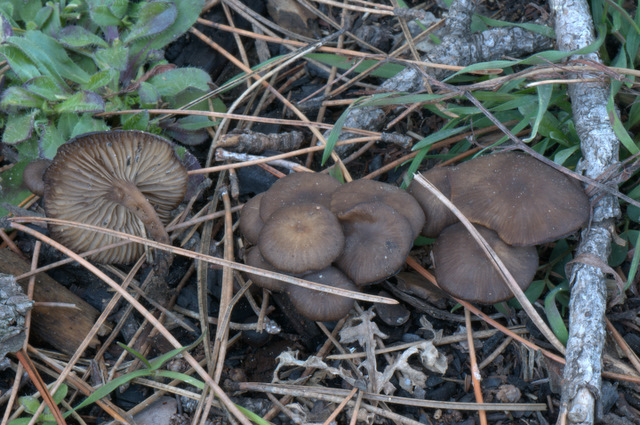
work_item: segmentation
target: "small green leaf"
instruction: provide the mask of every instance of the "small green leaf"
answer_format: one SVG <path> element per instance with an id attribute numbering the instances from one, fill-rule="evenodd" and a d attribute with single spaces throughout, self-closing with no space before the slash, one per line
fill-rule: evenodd
<path id="1" fill-rule="evenodd" d="M 16 73 L 21 81 L 26 81 L 41 75 L 41 74 L 37 67 L 34 63 L 22 50 L 17 47 L 5 44 L 0 47 L 0 54 L 4 56 L 12 70 Z"/>
<path id="2" fill-rule="evenodd" d="M 43 101 L 43 99 L 21 87 L 17 86 L 11 86 L 4 91 L 0 100 L 0 109 L 7 111 L 16 109 L 35 108 L 41 108 Z"/>
<path id="3" fill-rule="evenodd" d="M 173 96 L 177 95 L 188 88 L 194 88 L 203 91 L 210 90 L 208 85 L 211 81 L 209 74 L 198 68 L 180 68 L 170 70 L 161 74 L 154 76 L 147 81 L 156 88 L 161 96 Z"/>
<path id="4" fill-rule="evenodd" d="M 30 423 L 31 419 L 32 418 L 18 418 L 9 422 L 8 425 L 27 425 Z"/>
<path id="5" fill-rule="evenodd" d="M 104 70 L 113 68 L 119 71 L 124 71 L 127 67 L 129 56 L 129 51 L 123 44 L 115 42 L 111 47 L 103 49 L 99 49 L 95 51 L 93 57 L 100 69 Z"/>
<path id="6" fill-rule="evenodd" d="M 537 135 L 539 126 L 547 110 L 553 89 L 553 85 L 549 84 L 542 84 L 544 85 L 537 86 L 538 100 L 537 104 L 538 108 L 535 121 L 532 127 L 531 136 L 523 141 L 526 143 L 532 141 Z"/>
<path id="7" fill-rule="evenodd" d="M 568 332 L 562 316 L 559 311 L 556 304 L 556 299 L 561 292 L 569 293 L 565 285 L 559 285 L 548 293 L 545 299 L 545 309 L 546 317 L 553 332 L 563 345 L 566 345 L 568 337 Z"/>
<path id="8" fill-rule="evenodd" d="M 89 8 L 91 20 L 98 25 L 102 27 L 111 26 L 121 26 L 122 22 L 112 11 L 108 6 L 104 5 L 99 5 L 95 4 L 97 2 L 91 2 L 95 5 L 93 5 Z"/>
<path id="9" fill-rule="evenodd" d="M 13 114 L 8 116 L 2 137 L 2 142 L 11 145 L 23 142 L 31 137 L 33 133 L 34 119 L 38 111 L 33 111 L 29 113 Z"/>
<path id="10" fill-rule="evenodd" d="M 195 22 L 202 10 L 204 4 L 204 0 L 181 0 L 172 2 L 177 9 L 177 16 L 174 22 L 166 29 L 158 34 L 151 40 L 143 39 L 139 39 L 130 44 L 133 55 L 145 49 L 161 49 L 185 33 Z"/>
<path id="11" fill-rule="evenodd" d="M 637 273 L 640 260 L 640 232 L 638 232 L 635 239 L 634 248 L 634 252 L 631 263 L 630 265 L 626 283 L 624 289 L 626 291 L 634 281 Z"/>
<path id="12" fill-rule="evenodd" d="M 100 37 L 81 26 L 71 25 L 73 26 L 68 26 L 62 29 L 59 35 L 58 40 L 64 45 L 70 47 L 77 48 L 95 45 L 100 47 L 107 48 L 108 44 Z"/>
<path id="13" fill-rule="evenodd" d="M 109 126 L 101 119 L 96 119 L 92 118 L 90 114 L 82 114 L 76 125 L 74 127 L 69 137 L 72 138 L 85 133 L 99 131 L 104 131 L 109 130 Z"/>
<path id="14" fill-rule="evenodd" d="M 177 18 L 177 10 L 174 2 L 158 1 L 150 1 L 143 4 L 140 10 L 137 22 L 133 26 L 128 34 L 123 37 L 123 41 L 126 45 L 140 38 L 146 38 L 159 33 L 165 30 L 175 22 Z"/>
<path id="15" fill-rule="evenodd" d="M 326 145 L 323 151 L 323 155 L 322 158 L 321 163 L 323 166 L 331 155 L 332 152 L 339 137 L 347 117 L 350 112 L 353 108 L 355 104 L 355 101 L 344 111 L 335 123 L 326 141 Z"/>
<path id="16" fill-rule="evenodd" d="M 125 118 L 122 124 L 124 130 L 136 130 L 145 131 L 148 129 L 149 121 L 149 114 L 146 110 L 129 116 Z"/>
<path id="17" fill-rule="evenodd" d="M 21 20 L 24 22 L 34 21 L 38 12 L 42 7 L 42 2 L 39 0 L 31 0 L 33 1 L 20 2 L 18 7 L 16 9 Z"/>
<path id="18" fill-rule="evenodd" d="M 48 123 L 42 126 L 40 130 L 39 149 L 42 153 L 43 158 L 53 159 L 55 156 L 59 147 L 66 143 L 67 139 L 63 135 L 61 131 L 52 123 Z"/>
<path id="19" fill-rule="evenodd" d="M 153 108 L 157 106 L 161 99 L 160 95 L 157 89 L 151 84 L 147 82 L 141 82 L 137 92 L 138 92 L 141 107 L 146 108 Z"/>
<path id="20" fill-rule="evenodd" d="M 354 67 L 353 71 L 357 73 L 361 73 L 367 70 L 373 66 L 379 64 L 379 61 L 375 60 L 365 60 L 361 61 L 357 59 L 346 58 L 343 56 L 325 53 L 311 53 L 304 56 L 307 58 L 312 59 L 331 66 L 334 66 L 342 70 L 347 70 Z M 387 79 L 393 77 L 405 68 L 404 66 L 393 63 L 384 63 L 370 73 L 370 75 Z"/>
<path id="21" fill-rule="evenodd" d="M 417 143 L 413 146 L 412 150 L 419 150 L 432 144 L 453 136 L 458 134 L 469 129 L 470 125 L 464 125 L 464 126 L 445 129 L 440 130 L 424 138 Z"/>
<path id="22" fill-rule="evenodd" d="M 100 71 L 92 75 L 87 83 L 80 86 L 82 89 L 87 90 L 93 91 L 97 89 L 109 85 L 113 80 L 118 78 L 118 72 L 114 69 L 109 69 Z"/>
<path id="23" fill-rule="evenodd" d="M 105 108 L 104 100 L 99 95 L 94 92 L 85 90 L 76 93 L 61 103 L 55 106 L 54 110 L 58 113 L 72 112 L 75 113 L 94 112 L 92 113 L 104 112 Z"/>
<path id="24" fill-rule="evenodd" d="M 19 397 L 18 401 L 24 408 L 26 412 L 32 415 L 37 411 L 40 405 L 40 403 L 38 399 L 32 396 L 22 396 L 24 397 Z"/>
<path id="25" fill-rule="evenodd" d="M 176 356 L 186 351 L 190 351 L 201 343 L 204 338 L 204 335 L 202 335 L 192 343 L 186 346 L 176 348 L 166 353 L 151 361 L 150 362 L 150 369 L 155 370 L 159 369 L 162 365 Z"/>
<path id="26" fill-rule="evenodd" d="M 473 15 L 483 21 L 487 26 L 499 27 L 519 27 L 531 32 L 540 34 L 552 39 L 556 38 L 553 28 L 543 25 L 534 24 L 528 23 L 514 23 L 496 20 L 480 15 Z"/>
<path id="27" fill-rule="evenodd" d="M 117 346 L 118 345 L 132 355 L 137 358 L 142 362 L 143 362 L 146 367 L 147 370 L 152 370 L 151 366 L 149 362 L 142 354 L 135 350 L 120 342 L 117 342 Z"/>
<path id="28" fill-rule="evenodd" d="M 43 76 L 36 77 L 26 82 L 23 86 L 26 90 L 49 101 L 56 102 L 63 100 L 69 97 L 69 95 L 65 88 L 60 86 L 52 77 L 41 75 Z"/>
<path id="29" fill-rule="evenodd" d="M 137 370 L 118 377 L 98 388 L 88 397 L 71 411 L 65 413 L 65 417 L 73 411 L 75 411 L 91 404 L 105 397 L 122 385 L 126 384 L 137 377 L 143 377 L 150 376 L 153 372 L 146 369 Z"/>

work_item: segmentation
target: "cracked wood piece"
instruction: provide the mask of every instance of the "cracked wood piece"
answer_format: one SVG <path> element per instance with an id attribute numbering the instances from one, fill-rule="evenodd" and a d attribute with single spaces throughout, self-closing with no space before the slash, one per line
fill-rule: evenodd
<path id="1" fill-rule="evenodd" d="M 46 302 L 74 304 L 77 308 L 37 306 L 32 309 L 31 333 L 34 337 L 49 344 L 55 348 L 67 354 L 73 354 L 87 334 L 99 316 L 100 312 L 45 273 L 38 273 L 36 277 L 34 292 L 34 301 L 39 302 Z M 0 272 L 18 276 L 30 271 L 30 265 L 16 254 L 8 249 L 2 249 L 0 253 Z M 25 292 L 28 284 L 28 277 L 18 282 Z M 100 343 L 95 336 L 88 346 L 94 348 Z M 106 334 L 110 330 L 108 325 L 103 325 L 101 334 Z"/>

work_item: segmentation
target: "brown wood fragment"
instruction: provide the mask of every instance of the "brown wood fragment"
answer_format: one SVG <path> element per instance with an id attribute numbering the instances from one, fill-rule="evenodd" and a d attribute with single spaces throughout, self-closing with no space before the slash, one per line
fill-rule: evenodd
<path id="1" fill-rule="evenodd" d="M 38 273 L 36 277 L 34 292 L 34 301 L 39 302 L 74 304 L 77 308 L 67 308 L 35 305 L 32 311 L 31 330 L 31 336 L 50 345 L 67 354 L 73 354 L 87 334 L 99 316 L 100 312 L 45 273 Z M 1 249 L 0 254 L 0 272 L 18 276 L 30 271 L 30 264 L 8 249 Z M 18 282 L 25 292 L 28 284 L 28 277 Z M 99 340 L 95 336 L 88 347 L 94 348 L 99 344 Z M 108 332 L 108 325 L 103 326 L 104 333 Z"/>
<path id="2" fill-rule="evenodd" d="M 304 139 L 303 133 L 297 131 L 267 134 L 246 130 L 241 132 L 232 132 L 221 137 L 217 147 L 224 148 L 243 153 L 258 154 L 267 150 L 288 152 L 289 151 L 299 149 Z"/>

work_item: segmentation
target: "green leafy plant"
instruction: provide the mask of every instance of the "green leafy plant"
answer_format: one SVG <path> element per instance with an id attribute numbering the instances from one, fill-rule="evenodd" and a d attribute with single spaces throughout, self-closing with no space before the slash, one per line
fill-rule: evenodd
<path id="1" fill-rule="evenodd" d="M 197 18 L 204 0 L 184 1 L 61 0 L 45 2 L 41 0 L 0 0 L 0 57 L 8 62 L 3 76 L 5 88 L 0 99 L 0 127 L 2 131 L 2 143 L 13 148 L 15 167 L 0 176 L 5 201 L 16 203 L 29 194 L 21 188 L 21 175 L 25 165 L 36 157 L 52 158 L 60 145 L 77 135 L 92 131 L 106 130 L 115 127 L 160 132 L 163 128 L 179 141 L 187 141 L 204 128 L 216 124 L 206 117 L 183 117 L 173 121 L 152 119 L 147 112 L 106 118 L 98 114 L 136 108 L 178 108 L 201 96 L 209 90 L 210 76 L 198 68 L 176 68 L 164 59 L 161 49 L 187 31 Z M 195 104 L 191 109 L 204 109 L 206 104 Z"/>
<path id="2" fill-rule="evenodd" d="M 23 396 L 18 399 L 18 401 L 27 414 L 31 415 L 30 417 L 18 418 L 9 422 L 9 425 L 25 425 L 29 423 L 40 406 L 40 402 L 36 397 L 30 396 Z M 55 417 L 51 413 L 48 407 L 45 408 L 44 412 L 38 416 L 36 423 L 47 425 L 56 425 Z M 66 396 L 68 392 L 68 385 L 62 384 L 52 397 L 57 406 L 59 405 Z"/>

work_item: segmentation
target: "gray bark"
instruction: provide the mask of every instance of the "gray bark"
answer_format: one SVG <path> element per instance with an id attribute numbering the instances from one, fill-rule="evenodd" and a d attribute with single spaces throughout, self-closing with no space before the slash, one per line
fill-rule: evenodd
<path id="1" fill-rule="evenodd" d="M 494 28 L 475 34 L 470 33 L 471 18 L 476 8 L 476 0 L 455 0 L 450 7 L 441 43 L 423 57 L 423 61 L 448 65 L 467 66 L 474 63 L 502 59 L 506 56 L 520 57 L 553 47 L 553 41 L 547 37 L 515 27 Z M 370 107 L 351 110 L 344 125 L 346 127 L 379 131 L 388 120 L 388 116 L 381 108 Z M 409 67 L 381 84 L 380 90 L 391 92 L 417 92 L 425 89 L 424 78 L 419 70 Z M 451 74 L 449 70 L 425 67 L 424 72 L 440 80 Z M 338 140 L 344 140 L 356 136 L 349 133 L 343 133 Z M 341 150 L 341 154 L 347 153 Z"/>
<path id="2" fill-rule="evenodd" d="M 24 293 L 21 288 L 16 282 L 13 276 L 4 274 L 0 274 L 0 362 L 9 353 L 17 352 L 22 348 L 26 335 L 25 322 L 27 313 L 31 308 L 33 304 Z"/>
<path id="3" fill-rule="evenodd" d="M 606 306 L 605 272 L 592 264 L 577 264 L 571 271 L 570 325 L 559 423 L 565 416 L 568 424 L 593 424 L 599 415 L 598 399 L 601 387 L 602 352 L 606 335 L 604 317 Z M 569 90 L 576 129 L 580 138 L 583 158 L 579 167 L 587 177 L 597 179 L 607 168 L 618 165 L 619 143 L 610 124 L 606 109 L 610 86 L 604 82 L 580 82 L 569 86 Z M 613 221 L 620 213 L 617 199 L 610 195 L 598 193 L 592 197 L 593 214 L 590 226 L 582 232 L 580 245 L 577 251 L 577 260 L 582 256 L 596 258 L 606 265 L 611 246 Z M 592 20 L 585 0 L 551 0 L 559 50 L 569 51 L 587 46 L 595 40 Z M 572 58 L 577 58 L 600 62 L 599 56 L 595 53 Z M 596 75 L 582 74 L 573 78 L 590 78 Z"/>

